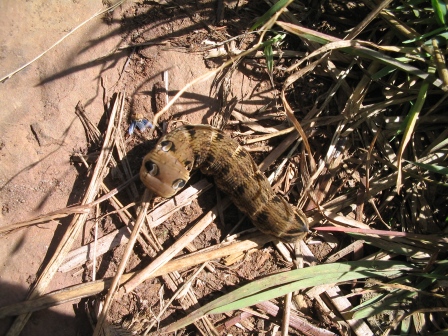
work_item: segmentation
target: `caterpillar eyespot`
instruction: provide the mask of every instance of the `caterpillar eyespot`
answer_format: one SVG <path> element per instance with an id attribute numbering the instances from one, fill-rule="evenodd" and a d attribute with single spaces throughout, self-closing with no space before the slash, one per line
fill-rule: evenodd
<path id="1" fill-rule="evenodd" d="M 174 181 L 172 186 L 174 190 L 180 189 L 184 187 L 186 183 L 186 181 L 182 179 L 178 179 Z"/>
<path id="2" fill-rule="evenodd" d="M 148 173 L 152 176 L 157 176 L 159 169 L 158 171 L 158 167 L 154 162 L 150 161 L 146 161 L 145 163 L 145 167 Z"/>
<path id="3" fill-rule="evenodd" d="M 189 180 L 191 171 L 198 167 L 204 174 L 213 175 L 218 188 L 227 193 L 237 207 L 250 218 L 253 224 L 263 232 L 286 242 L 294 242 L 305 237 L 308 231 L 308 222 L 304 213 L 299 209 L 294 208 L 282 197 L 275 194 L 266 178 L 258 169 L 251 156 L 234 140 L 226 136 L 223 132 L 208 125 L 184 125 L 163 136 L 154 149 L 145 156 L 140 171 L 140 178 L 147 188 L 160 196 L 168 198 L 176 194 Z"/>
<path id="4" fill-rule="evenodd" d="M 173 144 L 171 141 L 165 140 L 160 143 L 160 144 L 162 151 L 167 152 L 172 148 Z"/>

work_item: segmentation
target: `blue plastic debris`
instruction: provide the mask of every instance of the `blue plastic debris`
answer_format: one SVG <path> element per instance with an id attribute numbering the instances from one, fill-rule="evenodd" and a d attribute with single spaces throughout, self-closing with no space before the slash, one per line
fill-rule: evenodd
<path id="1" fill-rule="evenodd" d="M 136 126 L 141 132 L 143 131 L 147 128 L 151 128 L 152 126 L 151 122 L 145 118 L 140 114 L 135 114 L 134 112 L 131 117 L 131 122 L 128 130 L 128 134 L 131 135 L 134 133 Z"/>

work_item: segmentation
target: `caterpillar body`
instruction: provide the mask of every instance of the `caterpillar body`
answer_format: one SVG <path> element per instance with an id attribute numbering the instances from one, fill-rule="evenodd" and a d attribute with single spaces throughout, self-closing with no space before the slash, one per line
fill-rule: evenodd
<path id="1" fill-rule="evenodd" d="M 176 194 L 188 182 L 192 170 L 199 168 L 204 174 L 212 175 L 218 188 L 227 194 L 238 208 L 251 219 L 252 223 L 262 232 L 276 237 L 285 242 L 294 242 L 304 237 L 308 231 L 308 223 L 306 217 L 302 211 L 294 208 L 282 197 L 275 194 L 266 178 L 259 170 L 249 153 L 234 140 L 227 136 L 223 132 L 208 125 L 184 125 L 161 137 L 155 148 L 144 157 L 140 171 L 140 178 L 146 187 L 158 195 L 168 198 Z"/>

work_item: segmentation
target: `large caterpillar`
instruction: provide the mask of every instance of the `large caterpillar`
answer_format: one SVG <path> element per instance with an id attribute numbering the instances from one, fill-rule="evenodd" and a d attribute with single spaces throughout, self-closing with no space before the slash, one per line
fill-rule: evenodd
<path id="1" fill-rule="evenodd" d="M 234 140 L 226 136 L 222 131 L 206 125 L 184 125 L 163 136 L 152 151 L 145 156 L 140 171 L 140 178 L 147 188 L 160 196 L 168 198 L 176 194 L 189 180 L 191 171 L 199 167 L 204 174 L 213 175 L 218 188 L 225 192 L 239 209 L 250 218 L 253 224 L 263 232 L 276 237 L 285 242 L 294 242 L 304 237 L 308 231 L 307 219 L 302 211 L 294 208 L 282 197 L 275 194 L 266 178 L 258 169 L 252 158 L 245 149 Z"/>

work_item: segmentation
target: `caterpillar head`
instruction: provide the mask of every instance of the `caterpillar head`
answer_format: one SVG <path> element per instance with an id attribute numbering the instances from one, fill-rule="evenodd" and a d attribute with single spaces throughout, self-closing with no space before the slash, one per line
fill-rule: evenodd
<path id="1" fill-rule="evenodd" d="M 157 144 L 155 149 L 144 157 L 140 171 L 140 179 L 148 189 L 152 191 L 156 194 L 163 197 L 168 198 L 176 194 L 186 184 L 190 177 L 190 172 L 194 162 L 188 158 L 182 159 L 186 153 L 179 149 L 183 146 L 179 145 L 170 139 L 163 137 Z"/>

